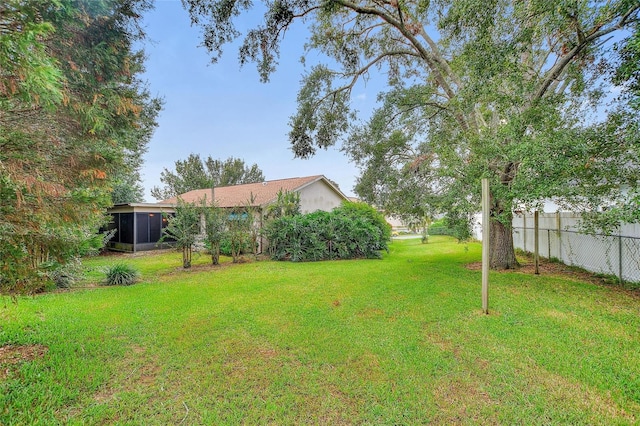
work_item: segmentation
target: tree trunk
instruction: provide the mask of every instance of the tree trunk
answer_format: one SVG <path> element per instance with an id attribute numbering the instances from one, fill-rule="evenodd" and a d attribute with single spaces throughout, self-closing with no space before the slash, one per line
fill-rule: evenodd
<path id="1" fill-rule="evenodd" d="M 513 241 L 512 226 L 505 226 L 503 223 L 492 217 L 490 221 L 490 268 L 499 270 L 508 269 L 516 269 L 519 265 L 516 259 Z M 509 213 L 509 218 L 513 215 Z"/>
<path id="2" fill-rule="evenodd" d="M 192 253 L 191 246 L 187 247 L 183 247 L 183 268 L 186 269 L 191 267 L 191 261 Z"/>
<path id="3" fill-rule="evenodd" d="M 211 251 L 212 263 L 213 265 L 217 265 L 219 264 L 219 260 L 220 252 L 219 244 L 212 244 Z"/>

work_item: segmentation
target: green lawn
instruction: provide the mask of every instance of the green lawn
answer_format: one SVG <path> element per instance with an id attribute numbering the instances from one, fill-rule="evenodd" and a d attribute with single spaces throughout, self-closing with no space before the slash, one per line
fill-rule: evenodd
<path id="1" fill-rule="evenodd" d="M 6 353 L 21 344 L 37 353 L 18 362 L 6 356 L 0 368 L 0 424 L 380 424 L 640 424 L 640 298 L 612 287 L 601 287 L 568 277 L 491 273 L 489 316 L 481 314 L 480 271 L 465 269 L 465 264 L 480 260 L 480 244 L 458 244 L 444 237 L 432 237 L 426 246 L 417 239 L 392 242 L 391 253 L 380 260 L 341 261 L 298 264 L 266 261 L 210 267 L 206 256 L 194 259 L 196 266 L 189 271 L 180 270 L 180 253 L 91 259 L 86 263 L 93 268 L 123 259 L 142 270 L 143 282 L 129 287 L 97 287 L 20 299 L 16 305 L 7 298 L 0 308 L 0 345 Z"/>

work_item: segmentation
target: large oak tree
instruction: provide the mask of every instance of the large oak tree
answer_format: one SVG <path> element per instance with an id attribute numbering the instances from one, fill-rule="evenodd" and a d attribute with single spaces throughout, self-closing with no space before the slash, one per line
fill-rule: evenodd
<path id="1" fill-rule="evenodd" d="M 259 6 L 248 0 L 184 0 L 194 23 L 204 28 L 204 44 L 217 60 L 224 44 L 242 35 L 235 22 L 259 7 L 266 10 L 260 24 L 246 32 L 239 51 L 241 63 L 256 61 L 262 79 L 266 81 L 277 65 L 281 40 L 298 20 L 308 29 L 307 49 L 321 51 L 327 58 L 326 64 L 314 64 L 304 76 L 298 97 L 298 109 L 291 119 L 290 139 L 294 153 L 303 158 L 314 154 L 315 150 L 346 141 L 344 148 L 365 170 L 359 186 L 370 201 L 377 201 L 379 188 L 384 192 L 388 182 L 377 165 L 396 175 L 394 185 L 402 189 L 410 174 L 419 176 L 425 198 L 441 200 L 442 206 L 470 211 L 477 209 L 480 177 L 491 178 L 491 265 L 495 268 L 510 268 L 517 265 L 510 226 L 514 204 L 534 204 L 545 197 L 556 196 L 574 208 L 594 209 L 599 203 L 621 201 L 621 184 L 637 186 L 637 132 L 630 127 L 620 128 L 613 125 L 585 129 L 586 106 L 603 104 L 601 85 L 610 65 L 606 41 L 620 32 L 637 27 L 640 4 L 635 0 L 592 1 L 588 0 L 490 0 L 287 0 L 265 1 Z M 387 90 L 380 95 L 381 105 L 368 122 L 353 127 L 354 114 L 350 103 L 353 87 L 376 71 L 388 77 Z"/>

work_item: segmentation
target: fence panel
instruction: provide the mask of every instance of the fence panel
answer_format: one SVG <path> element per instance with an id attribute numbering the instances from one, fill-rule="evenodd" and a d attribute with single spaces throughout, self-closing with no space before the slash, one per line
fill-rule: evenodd
<path id="1" fill-rule="evenodd" d="M 634 282 L 640 282 L 640 238 L 625 237 L 621 237 L 622 278 L 627 281 Z"/>
<path id="2" fill-rule="evenodd" d="M 569 231 L 559 231 L 562 257 L 560 259 L 566 264 L 580 267 L 593 272 L 614 275 L 618 275 L 619 258 L 618 251 L 617 238 L 598 235 L 590 235 Z"/>
<path id="3" fill-rule="evenodd" d="M 578 229 L 579 217 L 572 214 L 544 214 L 540 215 L 539 240 L 539 256 L 550 258 L 556 258 L 566 264 L 580 267 L 593 272 L 614 275 L 624 281 L 633 282 L 640 282 L 640 236 L 632 235 L 596 235 L 580 233 Z M 521 214 L 514 217 L 513 228 L 514 246 L 527 252 L 533 252 L 535 239 L 533 215 Z M 621 226 L 621 232 L 635 233 L 640 227 L 636 224 Z"/>

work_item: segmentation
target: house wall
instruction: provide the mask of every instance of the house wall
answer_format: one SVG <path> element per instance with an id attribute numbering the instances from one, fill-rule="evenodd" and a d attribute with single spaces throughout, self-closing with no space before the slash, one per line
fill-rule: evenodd
<path id="1" fill-rule="evenodd" d="M 299 190 L 300 198 L 301 213 L 309 213 L 319 210 L 330 211 L 337 207 L 339 207 L 345 199 L 337 193 L 330 187 L 327 184 L 320 180 L 313 183 Z"/>
<path id="2" fill-rule="evenodd" d="M 392 227 L 392 231 L 396 231 L 407 232 L 410 230 L 408 226 L 399 218 L 394 216 L 385 216 L 385 219 L 388 224 Z"/>

